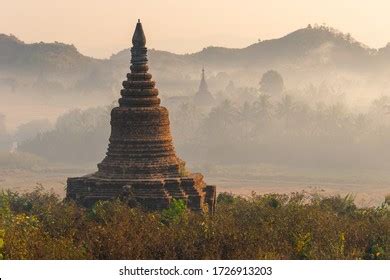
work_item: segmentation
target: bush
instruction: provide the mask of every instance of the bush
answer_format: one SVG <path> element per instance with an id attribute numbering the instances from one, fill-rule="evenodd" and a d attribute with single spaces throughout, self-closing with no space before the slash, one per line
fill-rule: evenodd
<path id="1" fill-rule="evenodd" d="M 161 212 L 161 216 L 163 223 L 168 224 L 173 223 L 177 223 L 183 218 L 184 218 L 186 211 L 187 211 L 185 202 L 183 200 L 179 200 L 173 199 L 171 203 L 169 208 L 165 209 Z"/>
<path id="2" fill-rule="evenodd" d="M 213 216 L 194 213 L 187 211 L 183 201 L 174 201 L 170 208 L 160 212 L 146 212 L 138 208 L 131 208 L 125 203 L 118 200 L 113 201 L 99 202 L 89 209 L 82 208 L 69 201 L 62 201 L 55 195 L 38 189 L 32 193 L 22 194 L 11 192 L 3 192 L 0 196 L 0 254 L 3 259 L 390 259 L 390 207 L 384 202 L 380 207 L 364 208 L 356 208 L 351 196 L 322 197 L 305 193 L 257 195 L 245 198 L 223 193 L 219 195 L 216 212 Z"/>

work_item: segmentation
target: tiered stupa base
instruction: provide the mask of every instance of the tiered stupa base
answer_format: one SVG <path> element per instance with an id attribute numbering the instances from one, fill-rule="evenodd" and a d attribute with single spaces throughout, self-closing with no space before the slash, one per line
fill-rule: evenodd
<path id="1" fill-rule="evenodd" d="M 67 197 L 73 199 L 77 202 L 86 207 L 90 207 L 99 200 L 110 200 L 118 198 L 128 201 L 131 206 L 139 206 L 147 210 L 159 210 L 168 208 L 173 199 L 182 200 L 185 202 L 188 208 L 194 211 L 206 211 L 212 214 L 215 210 L 216 194 L 216 187 L 212 185 L 206 185 L 203 181 L 203 175 L 196 173 L 186 177 L 157 179 L 139 179 L 135 180 L 123 179 L 107 179 L 94 176 L 94 174 L 88 175 L 82 177 L 68 178 Z"/>

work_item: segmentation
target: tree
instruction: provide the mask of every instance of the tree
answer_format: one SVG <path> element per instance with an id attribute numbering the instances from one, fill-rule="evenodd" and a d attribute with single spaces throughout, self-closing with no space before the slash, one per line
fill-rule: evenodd
<path id="1" fill-rule="evenodd" d="M 218 116 L 222 121 L 223 125 L 225 128 L 232 124 L 237 119 L 238 113 L 236 109 L 233 105 L 230 100 L 225 100 L 217 107 L 210 114 L 210 116 L 215 115 L 213 116 Z"/>
<path id="2" fill-rule="evenodd" d="M 281 95 L 284 89 L 284 82 L 282 76 L 277 71 L 273 70 L 270 70 L 263 74 L 263 75 L 259 84 L 260 84 L 260 92 L 271 96 L 276 96 Z"/>
<path id="3" fill-rule="evenodd" d="M 287 129 L 289 126 L 289 121 L 296 108 L 296 104 L 293 99 L 291 95 L 285 95 L 282 99 L 277 105 L 276 112 L 279 118 L 284 118 L 286 127 Z"/>
<path id="4" fill-rule="evenodd" d="M 172 111 L 172 129 L 175 137 L 176 143 L 187 143 L 195 138 L 195 136 L 203 116 L 199 109 L 192 103 L 183 103 L 173 110 Z"/>
<path id="5" fill-rule="evenodd" d="M 244 132 L 245 138 L 248 138 L 250 131 L 251 130 L 250 125 L 256 117 L 256 111 L 255 106 L 250 105 L 248 102 L 245 102 L 242 107 L 241 107 L 237 113 L 240 120 L 243 124 L 243 126 L 242 128 Z"/>
<path id="6" fill-rule="evenodd" d="M 5 135 L 6 133 L 5 117 L 5 115 L 0 113 L 0 135 Z"/>
<path id="7" fill-rule="evenodd" d="M 103 107 L 91 108 L 84 110 L 73 110 L 66 113 L 58 118 L 53 129 L 38 134 L 32 138 L 18 143 L 18 151 L 31 153 L 52 161 L 74 163 L 84 163 L 97 161 L 103 157 L 107 146 L 107 140 L 110 134 L 109 117 L 107 111 L 110 107 Z"/>
<path id="8" fill-rule="evenodd" d="M 24 123 L 18 126 L 14 135 L 15 139 L 19 142 L 35 137 L 37 134 L 41 133 L 41 134 L 52 129 L 52 125 L 48 119 L 40 119 L 38 120 L 33 120 L 26 123 Z"/>
<path id="9" fill-rule="evenodd" d="M 211 110 L 208 116 L 204 121 L 202 126 L 205 132 L 209 137 L 213 137 L 218 140 L 223 139 L 226 141 L 233 138 L 229 138 L 234 130 L 232 128 L 237 122 L 239 118 L 239 113 L 229 100 L 226 100 Z"/>
<path id="10" fill-rule="evenodd" d="M 259 113 L 261 118 L 264 119 L 270 119 L 271 117 L 272 111 L 271 111 L 273 106 L 271 102 L 270 103 L 270 98 L 271 96 L 266 94 L 262 94 L 260 95 L 259 96 L 258 101 L 255 102 L 255 106 L 257 113 Z"/>
<path id="11" fill-rule="evenodd" d="M 12 138 L 11 137 L 7 131 L 6 124 L 6 118 L 4 114 L 0 113 L 0 150 L 8 150 L 10 147 L 12 142 Z"/>

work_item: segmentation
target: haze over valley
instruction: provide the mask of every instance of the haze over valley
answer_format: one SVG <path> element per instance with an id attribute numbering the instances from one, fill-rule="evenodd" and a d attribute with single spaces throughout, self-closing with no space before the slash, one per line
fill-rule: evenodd
<path id="1" fill-rule="evenodd" d="M 191 170 L 203 172 L 212 183 L 216 183 L 224 190 L 247 194 L 253 190 L 257 192 L 288 192 L 306 189 L 312 191 L 324 189 L 329 193 L 356 193 L 362 204 L 379 204 L 390 189 L 390 149 L 390 114 L 390 45 L 375 49 L 355 40 L 351 35 L 324 25 L 313 24 L 291 32 L 280 38 L 256 42 L 244 48 L 206 47 L 197 53 L 177 54 L 161 50 L 150 49 L 148 53 L 150 72 L 157 83 L 163 105 L 169 109 L 171 125 L 177 152 L 184 159 Z M 62 195 L 66 177 L 95 170 L 95 164 L 103 158 L 108 144 L 110 111 L 117 101 L 129 66 L 130 50 L 125 48 L 107 59 L 99 59 L 79 53 L 76 46 L 64 43 L 28 43 L 12 35 L 0 34 L 0 186 L 26 190 L 40 183 Z M 199 86 L 203 66 L 208 88 L 214 99 L 213 104 L 199 104 L 193 100 Z"/>

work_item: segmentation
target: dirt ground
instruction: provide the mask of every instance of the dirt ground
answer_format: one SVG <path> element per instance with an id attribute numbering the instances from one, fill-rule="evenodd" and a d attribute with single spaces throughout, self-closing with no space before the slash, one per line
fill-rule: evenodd
<path id="1" fill-rule="evenodd" d="M 210 171 L 202 171 L 208 184 L 216 184 L 218 192 L 229 192 L 241 195 L 250 195 L 253 191 L 259 194 L 270 193 L 287 193 L 303 191 L 316 192 L 320 192 L 326 195 L 331 195 L 338 194 L 342 195 L 351 194 L 356 196 L 356 202 L 361 206 L 368 206 L 379 205 L 383 202 L 386 195 L 390 194 L 390 179 L 383 174 L 361 173 L 350 173 L 343 171 L 342 175 L 327 173 L 316 174 L 315 171 L 305 170 L 277 170 L 267 167 L 262 166 L 254 168 L 248 167 L 244 169 L 241 167 L 226 167 Z M 9 189 L 19 192 L 28 192 L 39 186 L 43 186 L 46 190 L 50 190 L 62 197 L 65 195 L 66 177 L 75 177 L 91 173 L 95 170 L 88 168 L 64 168 L 62 169 L 35 171 L 0 169 L 0 189 Z"/>

